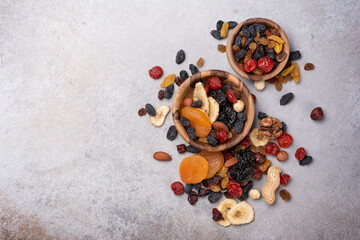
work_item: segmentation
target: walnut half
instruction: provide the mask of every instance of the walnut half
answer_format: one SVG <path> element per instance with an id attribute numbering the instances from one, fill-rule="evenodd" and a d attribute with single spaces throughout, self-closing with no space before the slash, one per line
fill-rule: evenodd
<path id="1" fill-rule="evenodd" d="M 279 137 L 282 133 L 282 123 L 276 118 L 270 117 L 269 117 L 262 119 L 259 124 L 260 128 L 258 132 L 261 137 L 273 140 Z"/>

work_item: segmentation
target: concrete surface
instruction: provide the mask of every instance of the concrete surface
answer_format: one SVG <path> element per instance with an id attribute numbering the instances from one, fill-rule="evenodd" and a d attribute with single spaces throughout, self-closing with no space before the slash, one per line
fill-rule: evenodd
<path id="1" fill-rule="evenodd" d="M 359 239 L 360 230 L 359 171 L 360 103 L 359 64 L 360 60 L 359 1 L 147 1 L 33 1 L 1 0 L 0 6 L 0 239 L 296 239 Z M 282 92 L 278 92 L 269 84 L 263 92 L 255 92 L 251 82 L 244 81 L 257 97 L 256 109 L 261 110 L 286 122 L 295 140 L 289 151 L 290 158 L 286 163 L 273 162 L 293 177 L 287 188 L 292 195 L 290 203 L 277 199 L 275 206 L 268 206 L 262 201 L 248 200 L 255 208 L 256 220 L 248 225 L 224 228 L 211 221 L 211 209 L 217 205 L 202 199 L 194 206 L 189 205 L 185 196 L 173 196 L 170 183 L 179 179 L 177 168 L 182 157 L 176 151 L 175 145 L 183 142 L 179 136 L 173 143 L 166 139 L 166 130 L 173 123 L 169 117 L 162 128 L 156 130 L 145 117 L 139 118 L 136 111 L 146 103 L 171 105 L 171 100 L 158 101 L 157 96 L 160 82 L 148 78 L 148 69 L 155 65 L 161 65 L 167 74 L 180 71 L 201 57 L 205 59 L 204 69 L 221 69 L 234 73 L 227 62 L 225 55 L 216 51 L 218 42 L 209 35 L 218 19 L 239 21 L 258 16 L 269 18 L 280 24 L 287 32 L 293 50 L 300 50 L 303 56 L 299 63 L 302 68 L 306 62 L 313 62 L 316 70 L 309 72 L 301 71 L 301 83 L 290 82 L 285 85 Z M 310 166 L 300 167 L 293 155 L 299 146 L 305 147 L 315 160 Z M 170 162 L 156 162 L 151 155 L 158 150 L 168 151 L 174 159 Z M 309 117 L 311 110 L 319 105 L 324 109 L 325 119 L 321 122 L 314 122 Z M 296 94 L 293 102 L 285 107 L 278 104 L 281 95 L 290 91 Z M 174 64 L 175 54 L 181 47 L 186 53 L 186 61 L 180 65 Z M 265 178 L 254 185 L 260 189 Z"/>

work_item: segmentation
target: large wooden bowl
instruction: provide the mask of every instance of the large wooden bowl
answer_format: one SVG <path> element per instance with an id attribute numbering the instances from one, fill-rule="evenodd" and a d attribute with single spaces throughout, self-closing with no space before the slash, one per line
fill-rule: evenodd
<path id="1" fill-rule="evenodd" d="M 245 84 L 238 78 L 231 74 L 227 72 L 218 70 L 206 70 L 193 75 L 186 80 L 182 84 L 177 91 L 174 98 L 172 109 L 172 114 L 174 123 L 177 130 L 185 141 L 189 143 L 193 146 L 201 150 L 212 152 L 222 151 L 230 148 L 234 146 L 244 139 L 250 130 L 254 120 L 254 104 L 252 96 Z M 233 138 L 232 138 L 225 143 L 214 146 L 197 141 L 192 140 L 188 135 L 185 129 L 180 122 L 180 114 L 181 110 L 184 106 L 183 101 L 187 96 L 192 98 L 195 84 L 201 81 L 207 83 L 208 79 L 214 76 L 216 76 L 220 78 L 224 84 L 230 84 L 234 90 L 236 95 L 245 103 L 245 107 L 244 111 L 247 115 L 247 120 L 245 123 L 243 130 L 240 134 L 234 134 Z"/>
<path id="2" fill-rule="evenodd" d="M 264 18 L 251 18 L 242 22 L 235 27 L 231 32 L 228 37 L 226 48 L 226 52 L 228 61 L 235 72 L 241 76 L 247 79 L 255 81 L 267 80 L 279 74 L 284 68 L 288 60 L 290 52 L 290 46 L 289 41 L 285 32 L 279 25 L 272 21 Z M 278 30 L 281 36 L 284 41 L 283 50 L 287 55 L 285 60 L 279 63 L 277 67 L 272 71 L 266 74 L 261 75 L 257 75 L 250 73 L 245 72 L 235 60 L 235 55 L 232 50 L 233 45 L 236 37 L 240 31 L 243 26 L 254 24 L 252 23 L 260 23 L 265 25 L 270 28 L 274 28 Z"/>

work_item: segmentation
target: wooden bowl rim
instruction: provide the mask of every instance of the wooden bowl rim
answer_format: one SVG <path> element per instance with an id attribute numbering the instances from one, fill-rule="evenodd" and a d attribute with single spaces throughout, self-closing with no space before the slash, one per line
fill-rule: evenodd
<path id="1" fill-rule="evenodd" d="M 228 61 L 234 71 L 242 77 L 254 81 L 267 80 L 272 78 L 279 74 L 284 68 L 289 58 L 290 50 L 290 44 L 287 36 L 284 30 L 276 23 L 271 20 L 264 18 L 250 18 L 238 24 L 232 31 L 229 35 L 227 42 L 226 49 L 226 53 Z M 283 50 L 287 55 L 284 61 L 280 62 L 276 68 L 272 72 L 265 74 L 261 75 L 249 74 L 239 67 L 238 63 L 235 61 L 234 54 L 232 50 L 232 46 L 234 42 L 236 36 L 239 32 L 242 26 L 247 25 L 253 24 L 254 23 L 261 23 L 266 25 L 272 28 L 278 29 L 282 39 L 284 40 Z"/>
<path id="2" fill-rule="evenodd" d="M 247 87 L 239 78 L 232 74 L 221 70 L 206 70 L 201 72 L 200 72 L 193 75 L 184 81 L 181 86 L 177 90 L 173 101 L 172 112 L 173 121 L 178 132 L 181 136 L 186 142 L 202 151 L 215 152 L 223 151 L 235 146 L 236 145 L 247 136 L 252 126 L 254 120 L 255 108 L 253 100 L 251 93 Z M 177 106 L 183 102 L 183 97 L 181 93 L 188 87 L 200 81 L 204 78 L 208 78 L 213 76 L 217 76 L 223 81 L 231 81 L 232 86 L 237 90 L 242 92 L 245 96 L 247 98 L 248 106 L 246 106 L 248 110 L 247 116 L 247 120 L 244 125 L 243 131 L 234 138 L 236 139 L 219 145 L 213 146 L 207 144 L 198 142 L 190 139 L 185 129 L 180 122 L 180 113 L 181 109 L 177 109 Z"/>

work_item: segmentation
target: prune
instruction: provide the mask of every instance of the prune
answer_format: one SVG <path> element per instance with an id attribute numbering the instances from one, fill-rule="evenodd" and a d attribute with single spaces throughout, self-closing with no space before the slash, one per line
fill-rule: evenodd
<path id="1" fill-rule="evenodd" d="M 240 47 L 241 45 L 241 39 L 242 39 L 241 35 L 237 35 L 235 39 L 234 44 Z"/>
<path id="2" fill-rule="evenodd" d="M 187 70 L 182 70 L 181 72 L 180 70 L 179 76 L 180 74 L 180 78 L 183 80 L 181 81 L 185 81 L 188 77 L 189 79 L 189 76 L 187 72 L 185 71 Z"/>
<path id="3" fill-rule="evenodd" d="M 280 190 L 279 194 L 280 196 L 283 200 L 288 201 L 291 197 L 290 193 L 285 189 L 281 189 L 283 190 Z"/>
<path id="4" fill-rule="evenodd" d="M 176 55 L 176 63 L 178 64 L 182 64 L 180 63 L 184 62 L 185 58 L 185 53 L 182 49 L 178 51 Z"/>
<path id="5" fill-rule="evenodd" d="M 217 222 L 217 221 L 224 220 L 224 217 L 223 217 L 221 212 L 216 208 L 213 208 L 212 211 L 212 219 Z"/>
<path id="6" fill-rule="evenodd" d="M 201 151 L 195 147 L 191 146 L 193 145 L 189 145 L 187 146 L 186 147 L 186 151 L 193 153 L 198 153 Z"/>
<path id="7" fill-rule="evenodd" d="M 209 194 L 208 199 L 210 203 L 213 203 L 218 201 L 222 196 L 223 195 L 222 192 L 213 192 Z"/>
<path id="8" fill-rule="evenodd" d="M 244 125 L 244 122 L 243 122 L 239 120 L 237 120 L 234 126 L 235 127 L 235 131 L 238 133 L 241 133 L 243 129 Z"/>
<path id="9" fill-rule="evenodd" d="M 145 108 L 142 108 L 138 110 L 138 115 L 140 116 L 144 116 L 147 112 Z"/>
<path id="10" fill-rule="evenodd" d="M 220 31 L 224 22 L 221 20 L 219 20 L 216 24 L 216 28 L 219 32 Z"/>
<path id="11" fill-rule="evenodd" d="M 239 112 L 238 114 L 237 112 L 237 117 L 240 121 L 245 122 L 247 119 L 247 115 L 243 112 Z"/>
<path id="12" fill-rule="evenodd" d="M 185 187 L 184 191 L 186 192 L 184 193 L 190 194 L 193 188 L 193 184 L 186 184 Z"/>
<path id="13" fill-rule="evenodd" d="M 202 101 L 200 100 L 196 100 L 198 101 L 193 102 L 191 106 L 192 107 L 196 108 L 200 108 L 202 105 Z"/>
<path id="14" fill-rule="evenodd" d="M 236 53 L 235 57 L 235 61 L 238 62 L 240 62 L 242 58 L 244 58 L 247 52 L 246 50 L 242 49 L 240 51 Z"/>
<path id="15" fill-rule="evenodd" d="M 170 99 L 172 97 L 174 90 L 174 84 L 172 84 L 167 87 L 166 88 L 164 93 L 164 97 L 167 99 Z"/>
<path id="16" fill-rule="evenodd" d="M 263 24 L 258 23 L 254 23 L 253 25 L 256 32 L 257 31 L 260 33 L 264 33 L 266 29 L 266 26 Z"/>
<path id="17" fill-rule="evenodd" d="M 177 76 L 174 81 L 175 81 L 176 85 L 180 86 L 181 85 L 183 81 L 182 80 L 179 76 Z"/>
<path id="18" fill-rule="evenodd" d="M 183 117 L 180 117 L 180 123 L 186 128 L 190 127 L 190 122 L 187 118 Z"/>
<path id="19" fill-rule="evenodd" d="M 158 99 L 161 100 L 164 98 L 164 92 L 165 94 L 164 90 L 160 89 L 162 90 L 159 90 L 158 95 Z"/>
<path id="20" fill-rule="evenodd" d="M 192 191 L 188 196 L 188 200 L 191 205 L 193 205 L 197 202 L 198 198 L 198 196 L 196 192 Z"/>
<path id="21" fill-rule="evenodd" d="M 187 131 L 187 133 L 192 140 L 196 140 L 195 129 L 193 128 L 188 128 Z"/>
<path id="22" fill-rule="evenodd" d="M 226 94 L 221 90 L 223 89 L 219 89 L 215 90 L 211 90 L 209 95 L 215 99 L 219 104 L 220 105 L 222 105 L 226 103 L 227 98 Z"/>
<path id="23" fill-rule="evenodd" d="M 219 40 L 223 39 L 222 38 L 220 34 L 220 31 L 218 30 L 213 30 L 209 33 L 216 39 Z"/>
<path id="24" fill-rule="evenodd" d="M 175 126 L 173 125 L 169 127 L 167 134 L 167 139 L 171 141 L 172 141 L 177 137 L 178 133 L 178 132 Z"/>
<path id="25" fill-rule="evenodd" d="M 287 104 L 293 99 L 294 95 L 294 94 L 290 92 L 286 94 L 281 97 L 280 101 L 280 105 L 285 105 Z"/>
<path id="26" fill-rule="evenodd" d="M 269 116 L 265 113 L 260 111 L 258 113 L 258 119 L 261 120 L 264 118 L 267 118 Z"/>
<path id="27" fill-rule="evenodd" d="M 235 28 L 238 24 L 236 21 L 230 21 L 228 22 L 229 26 L 229 29 Z"/>
<path id="28" fill-rule="evenodd" d="M 214 146 L 217 145 L 217 139 L 214 137 L 210 135 L 208 135 L 207 138 L 206 138 L 210 145 Z"/>
<path id="29" fill-rule="evenodd" d="M 244 201 L 248 198 L 249 194 L 247 193 L 243 193 L 240 197 L 236 198 L 239 199 L 240 201 Z"/>
<path id="30" fill-rule="evenodd" d="M 145 105 L 146 112 L 151 116 L 155 116 L 156 115 L 156 111 L 154 107 L 150 104 L 149 103 Z"/>
<path id="31" fill-rule="evenodd" d="M 242 186 L 242 191 L 244 193 L 242 194 L 247 193 L 251 190 L 253 186 L 253 182 L 251 181 L 250 181 L 246 184 L 248 185 Z"/>
<path id="32" fill-rule="evenodd" d="M 175 195 L 182 195 L 184 192 L 184 187 L 182 183 L 178 181 L 175 181 L 177 182 L 173 182 L 171 185 L 171 188 L 173 191 Z"/>
<path id="33" fill-rule="evenodd" d="M 193 75 L 199 72 L 199 70 L 194 64 L 190 64 L 189 67 L 190 70 Z"/>
<path id="34" fill-rule="evenodd" d="M 321 120 L 323 117 L 323 112 L 321 107 L 316 107 L 318 108 L 313 109 L 310 116 L 312 120 L 316 120 L 314 121 Z"/>
<path id="35" fill-rule="evenodd" d="M 287 126 L 284 122 L 280 122 L 282 123 L 282 129 L 281 127 L 282 132 L 286 132 L 287 130 Z"/>
<path id="36" fill-rule="evenodd" d="M 305 158 L 299 161 L 299 165 L 303 166 L 311 163 L 312 161 L 312 157 L 310 156 L 306 156 Z"/>
<path id="37" fill-rule="evenodd" d="M 298 51 L 292 51 L 291 53 L 290 51 L 289 60 L 290 61 L 292 61 L 297 60 L 301 58 L 301 53 Z"/>
<path id="38" fill-rule="evenodd" d="M 179 144 L 178 146 L 177 144 L 177 149 L 178 153 L 180 153 L 181 154 L 186 152 L 186 148 L 184 144 Z"/>
<path id="39" fill-rule="evenodd" d="M 248 38 L 249 36 L 250 38 L 251 34 L 249 30 L 248 26 L 243 26 L 241 31 L 244 36 Z"/>

